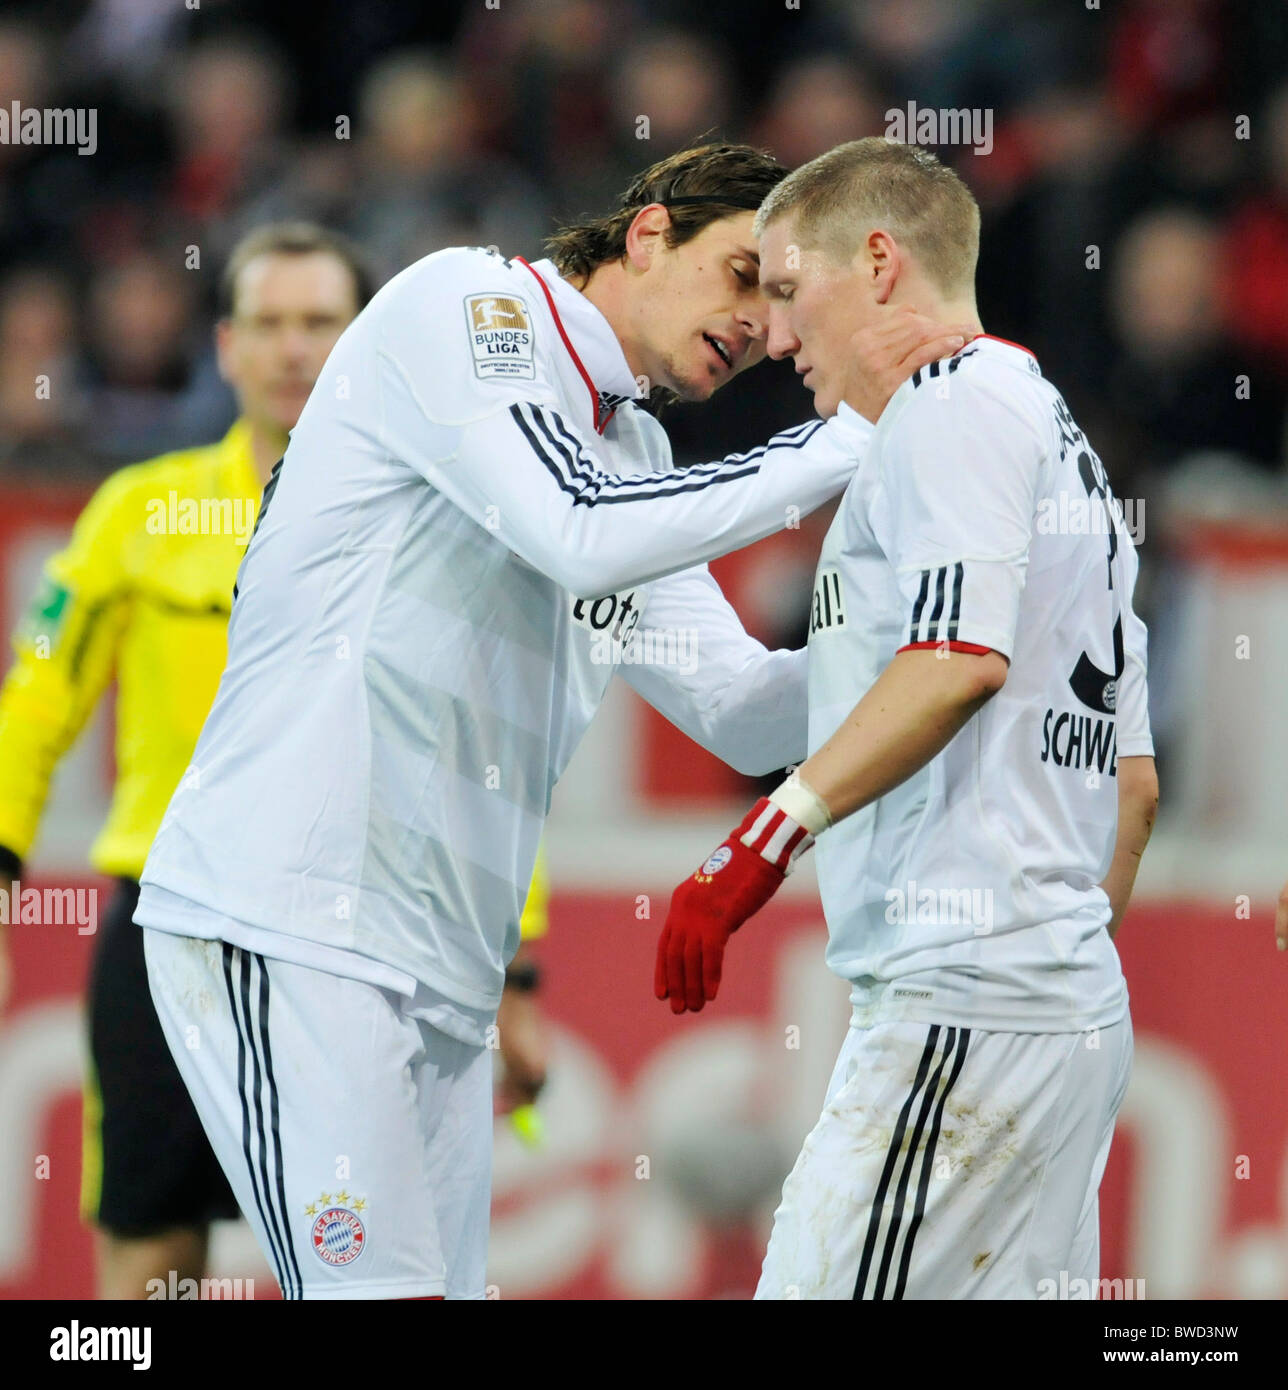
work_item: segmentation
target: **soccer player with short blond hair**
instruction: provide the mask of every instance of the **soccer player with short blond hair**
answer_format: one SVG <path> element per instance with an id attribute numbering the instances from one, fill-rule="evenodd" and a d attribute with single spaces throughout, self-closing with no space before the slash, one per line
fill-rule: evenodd
<path id="1" fill-rule="evenodd" d="M 815 838 L 831 968 L 852 984 L 853 1017 L 818 1121 L 784 1187 L 756 1296 L 763 1298 L 1036 1298 L 1054 1295 L 1061 1277 L 1098 1277 L 1097 1193 L 1133 1056 L 1127 992 L 1114 944 L 1158 798 L 1146 704 L 1146 632 L 1130 606 L 1138 561 L 1096 452 L 1029 351 L 982 332 L 972 289 L 980 220 L 968 188 L 928 152 L 875 139 L 839 146 L 788 176 L 756 217 L 771 357 L 792 356 L 823 417 L 846 412 L 852 335 L 908 306 L 974 328 L 964 347 L 918 371 L 891 398 L 827 534 L 817 568 L 809 646 L 809 758 L 676 890 L 659 945 L 654 990 L 679 1013 L 715 998 L 727 938 L 769 898 Z"/>

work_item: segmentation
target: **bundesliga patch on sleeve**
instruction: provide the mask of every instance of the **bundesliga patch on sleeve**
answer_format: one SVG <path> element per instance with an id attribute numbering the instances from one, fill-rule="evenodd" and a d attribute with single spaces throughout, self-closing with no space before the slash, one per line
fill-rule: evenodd
<path id="1" fill-rule="evenodd" d="M 482 379 L 533 379 L 535 375 L 533 327 L 526 304 L 519 298 L 492 294 L 478 294 L 465 298 L 465 307 L 476 376 Z"/>

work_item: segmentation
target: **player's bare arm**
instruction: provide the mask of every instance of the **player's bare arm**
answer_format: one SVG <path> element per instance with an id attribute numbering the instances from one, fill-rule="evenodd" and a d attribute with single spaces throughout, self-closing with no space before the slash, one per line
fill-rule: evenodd
<path id="1" fill-rule="evenodd" d="M 1116 935 L 1129 902 L 1141 860 L 1152 831 L 1158 806 L 1159 790 L 1154 758 L 1147 756 L 1119 757 L 1117 764 L 1118 798 L 1118 826 L 1113 858 L 1109 872 L 1100 886 L 1110 900 L 1112 914 L 1108 927 L 1111 938 Z"/>
<path id="2" fill-rule="evenodd" d="M 827 808 L 830 823 L 838 821 L 883 796 L 925 766 L 1005 684 L 1008 662 L 993 650 L 981 654 L 927 649 L 903 651 L 897 654 L 838 731 L 798 770 L 799 782 L 814 791 Z"/>

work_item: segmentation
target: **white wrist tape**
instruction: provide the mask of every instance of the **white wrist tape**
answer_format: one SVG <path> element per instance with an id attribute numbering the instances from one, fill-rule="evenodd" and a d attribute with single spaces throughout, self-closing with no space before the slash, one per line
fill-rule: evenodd
<path id="1" fill-rule="evenodd" d="M 809 832 L 811 836 L 816 836 L 832 825 L 832 818 L 826 804 L 818 794 L 794 773 L 773 791 L 768 799 Z"/>

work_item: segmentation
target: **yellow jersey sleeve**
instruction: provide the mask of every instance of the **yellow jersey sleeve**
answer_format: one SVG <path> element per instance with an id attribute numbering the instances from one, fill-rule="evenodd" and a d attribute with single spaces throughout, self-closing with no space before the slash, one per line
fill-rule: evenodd
<path id="1" fill-rule="evenodd" d="M 550 884 L 544 846 L 538 848 L 533 874 L 520 921 L 521 940 L 526 941 L 539 939 L 546 934 L 548 927 L 548 904 L 550 892 Z"/>
<path id="2" fill-rule="evenodd" d="M 13 638 L 15 660 L 0 688 L 0 844 L 23 858 L 29 853 L 48 794 L 54 767 L 84 726 L 112 676 L 118 644 L 128 618 L 130 591 L 125 550 L 135 509 L 132 469 L 125 469 L 102 484 L 76 522 L 69 544 L 46 562 L 39 588 Z"/>

